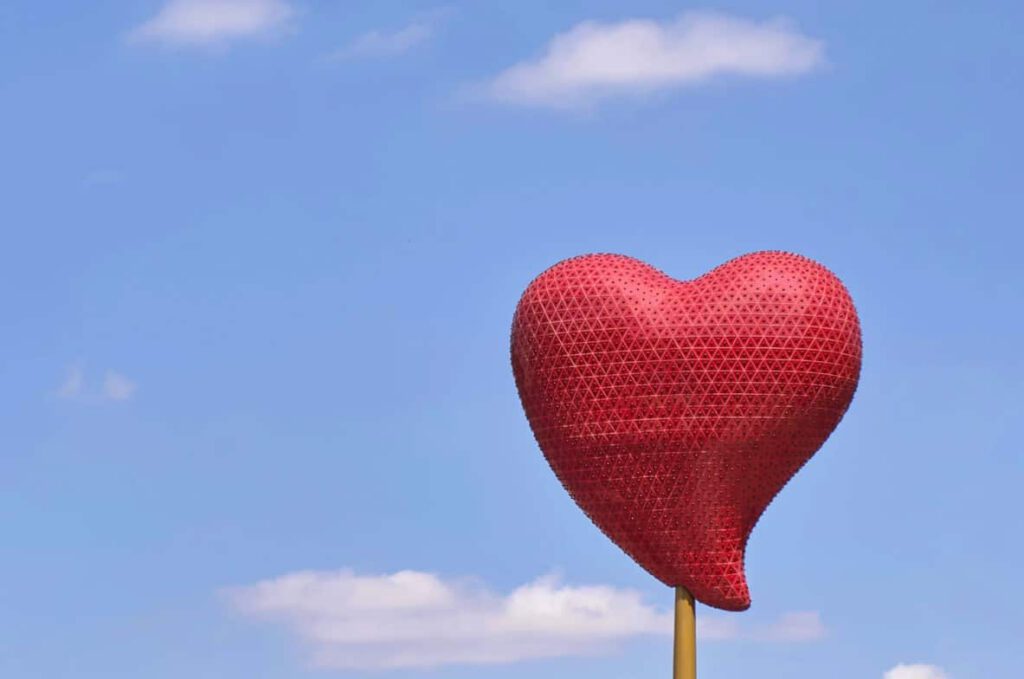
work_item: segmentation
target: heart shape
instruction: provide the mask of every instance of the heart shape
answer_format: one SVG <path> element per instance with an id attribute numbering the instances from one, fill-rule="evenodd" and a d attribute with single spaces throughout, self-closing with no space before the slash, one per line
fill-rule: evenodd
<path id="1" fill-rule="evenodd" d="M 545 271 L 529 285 L 516 308 L 511 335 L 511 357 L 517 388 L 534 435 L 553 471 L 583 511 L 605 534 L 650 573 L 667 585 L 686 587 L 701 603 L 728 610 L 744 610 L 751 604 L 743 563 L 750 531 L 773 498 L 824 442 L 845 413 L 857 386 L 861 360 L 861 336 L 857 314 L 847 290 L 834 274 L 808 258 L 781 252 L 760 252 L 739 257 L 692 281 L 678 281 L 637 260 L 619 255 L 589 255 L 566 260 Z"/>

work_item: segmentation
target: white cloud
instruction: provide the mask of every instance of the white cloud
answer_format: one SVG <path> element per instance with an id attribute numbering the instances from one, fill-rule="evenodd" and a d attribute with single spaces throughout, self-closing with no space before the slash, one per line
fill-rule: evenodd
<path id="1" fill-rule="evenodd" d="M 900 664 L 885 673 L 884 679 L 949 679 L 948 675 L 940 668 L 934 665 L 918 664 Z"/>
<path id="2" fill-rule="evenodd" d="M 155 16 L 129 32 L 129 40 L 140 42 L 151 42 L 175 45 L 221 45 L 236 39 L 252 37 L 264 37 L 276 34 L 287 28 L 296 14 L 295 9 L 285 0 L 168 0 Z"/>
<path id="3" fill-rule="evenodd" d="M 315 665 L 338 669 L 385 669 L 463 664 L 492 664 L 558 656 L 596 654 L 614 649 L 617 644 L 638 636 L 671 634 L 672 613 L 649 606 L 637 591 L 606 586 L 568 586 L 549 576 L 525 584 L 504 595 L 471 580 L 447 580 L 426 572 L 402 571 L 391 575 L 363 576 L 345 570 L 332 572 L 299 572 L 226 591 L 233 608 L 248 616 L 283 622 L 311 646 Z M 742 631 L 735 617 L 700 618 L 697 625 L 702 640 L 758 638 Z"/>
<path id="4" fill-rule="evenodd" d="M 105 377 L 102 390 L 103 396 L 107 399 L 114 401 L 123 401 L 131 399 L 137 388 L 136 384 L 121 374 L 114 372 L 108 372 Z"/>
<path id="5" fill-rule="evenodd" d="M 107 372 L 98 390 L 90 390 L 87 385 L 85 373 L 81 366 L 75 365 L 70 368 L 64 380 L 55 392 L 59 398 L 84 403 L 90 403 L 117 402 L 130 400 L 134 395 L 138 386 L 131 380 L 119 373 L 111 371 Z"/>
<path id="6" fill-rule="evenodd" d="M 780 18 L 759 22 L 715 12 L 685 12 L 674 20 L 664 21 L 637 19 L 615 23 L 583 22 L 553 38 L 540 58 L 515 65 L 497 75 L 488 86 L 489 96 L 503 102 L 561 108 L 584 105 L 615 96 L 633 95 L 703 83 L 716 76 L 738 75 L 763 78 L 804 74 L 824 63 L 824 46 L 822 42 L 805 36 L 788 20 Z"/>

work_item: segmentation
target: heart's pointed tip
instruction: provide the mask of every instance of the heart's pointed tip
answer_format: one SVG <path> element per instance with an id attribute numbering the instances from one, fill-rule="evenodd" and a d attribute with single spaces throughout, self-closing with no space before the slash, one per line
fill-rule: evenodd
<path id="1" fill-rule="evenodd" d="M 745 592 L 741 594 L 732 593 L 730 592 L 713 591 L 709 592 L 694 592 L 693 595 L 696 600 L 705 605 L 722 610 L 737 612 L 744 611 L 750 608 L 751 604 L 751 600 L 749 594 Z"/>
<path id="2" fill-rule="evenodd" d="M 707 604 L 720 609 L 733 612 L 740 612 L 748 610 L 751 605 L 751 600 L 748 594 L 748 596 L 741 598 L 724 600 L 720 605 Z"/>
<path id="3" fill-rule="evenodd" d="M 736 612 L 741 612 L 749 609 L 751 605 L 751 600 L 749 595 L 735 596 L 718 592 L 714 592 L 700 595 L 693 594 L 695 600 L 707 606 L 725 611 Z"/>
<path id="4" fill-rule="evenodd" d="M 748 586 L 742 564 L 742 554 L 732 561 L 716 572 L 705 572 L 698 576 L 692 573 L 677 579 L 677 585 L 687 589 L 698 602 L 717 609 L 736 612 L 748 610 L 752 604 Z"/>

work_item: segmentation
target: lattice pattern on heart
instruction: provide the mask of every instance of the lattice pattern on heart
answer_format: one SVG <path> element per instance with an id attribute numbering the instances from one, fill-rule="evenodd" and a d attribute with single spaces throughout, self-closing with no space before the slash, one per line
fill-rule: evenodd
<path id="1" fill-rule="evenodd" d="M 771 500 L 823 443 L 846 411 L 857 385 L 862 357 L 859 321 L 848 291 L 830 271 L 808 259 L 787 253 L 767 252 L 738 257 L 694 281 L 678 281 L 635 259 L 617 255 L 593 255 L 564 260 L 531 282 L 517 308 L 512 326 L 511 355 L 517 387 L 535 437 L 556 475 L 589 518 L 631 557 L 666 585 L 687 587 L 704 604 L 740 611 L 751 604 L 743 564 L 749 534 Z"/>

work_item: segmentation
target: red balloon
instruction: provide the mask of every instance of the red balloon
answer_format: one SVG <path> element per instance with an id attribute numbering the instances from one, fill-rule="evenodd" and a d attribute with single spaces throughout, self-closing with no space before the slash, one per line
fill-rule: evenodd
<path id="1" fill-rule="evenodd" d="M 692 281 L 678 281 L 635 259 L 619 255 L 589 255 L 562 261 L 536 278 L 523 294 L 514 316 L 511 339 L 512 366 L 523 407 L 539 445 L 555 474 L 588 517 L 636 562 L 667 585 L 685 587 L 702 603 L 727 610 L 745 610 L 751 603 L 743 565 L 750 531 L 773 498 L 824 442 L 847 410 L 858 382 L 861 360 L 861 336 L 857 314 L 847 290 L 832 272 L 805 257 L 779 252 L 760 252 L 739 257 Z"/>

